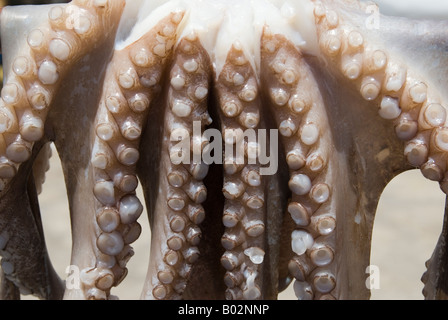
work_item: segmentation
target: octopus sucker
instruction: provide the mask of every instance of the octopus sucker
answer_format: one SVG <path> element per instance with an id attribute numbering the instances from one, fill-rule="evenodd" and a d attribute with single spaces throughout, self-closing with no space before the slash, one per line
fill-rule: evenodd
<path id="1" fill-rule="evenodd" d="M 67 4 L 2 9 L 1 28 L 5 75 L 0 97 L 0 211 L 1 299 L 16 299 L 21 294 L 32 294 L 44 299 L 115 299 L 113 291 L 128 275 L 127 262 L 135 255 L 132 245 L 147 228 L 138 222 L 142 214 L 148 214 L 151 236 L 149 264 L 140 297 L 144 299 L 276 299 L 279 292 L 291 285 L 298 299 L 366 299 L 371 295 L 365 281 L 375 212 L 381 192 L 395 175 L 417 167 L 425 178 L 439 183 L 443 193 L 448 191 L 447 155 L 448 147 L 446 76 L 447 65 L 445 37 L 440 30 L 447 22 L 413 21 L 380 15 L 381 23 L 376 30 L 367 24 L 368 3 L 344 0 L 224 1 L 74 0 Z M 44 241 L 37 196 L 43 185 L 50 155 L 50 141 L 54 143 L 63 167 L 68 196 L 73 238 L 71 266 L 78 269 L 79 281 L 66 289 L 51 265 Z M 423 278 L 425 298 L 445 298 L 446 224 Z M 137 196 L 137 187 L 142 186 L 144 200 Z"/>

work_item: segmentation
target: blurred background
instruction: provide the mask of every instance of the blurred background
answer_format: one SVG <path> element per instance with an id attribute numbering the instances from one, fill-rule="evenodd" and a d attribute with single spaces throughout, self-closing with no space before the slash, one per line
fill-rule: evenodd
<path id="1" fill-rule="evenodd" d="M 424 263 L 431 255 L 441 230 L 443 218 L 445 198 L 437 183 L 424 179 L 419 171 L 414 170 L 397 176 L 385 189 L 379 204 L 374 227 L 371 260 L 371 264 L 377 266 L 379 271 L 379 288 L 372 290 L 372 299 L 422 299 L 422 284 L 420 279 L 425 269 Z M 71 240 L 69 215 L 64 180 L 57 154 L 54 150 L 51 162 L 51 168 L 46 177 L 46 182 L 39 198 L 48 249 L 54 265 L 61 278 L 65 279 L 67 267 L 70 263 Z M 135 254 L 128 264 L 129 274 L 119 287 L 113 289 L 112 293 L 123 299 L 138 299 L 140 294 L 148 265 L 150 236 L 147 217 L 143 214 L 139 221 L 143 228 L 142 236 L 133 244 Z M 382 14 L 437 19 L 448 19 L 448 0 L 377 0 Z M 0 0 L 0 7 L 7 5 L 53 3 L 65 1 Z M 279 299 L 296 299 L 291 287 L 279 296 Z M 143 199 L 140 189 L 139 198 Z M 24 299 L 33 299 L 28 296 Z"/>

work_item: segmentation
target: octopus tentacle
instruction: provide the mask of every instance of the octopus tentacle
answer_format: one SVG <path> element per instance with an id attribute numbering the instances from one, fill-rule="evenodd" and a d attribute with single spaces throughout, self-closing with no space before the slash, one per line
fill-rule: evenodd
<path id="1" fill-rule="evenodd" d="M 331 292 L 335 286 L 335 270 L 332 264 L 336 248 L 334 234 L 336 218 L 330 204 L 332 191 L 331 182 L 331 165 L 328 147 L 331 140 L 331 133 L 323 131 L 326 119 L 323 101 L 319 98 L 314 77 L 304 61 L 299 51 L 281 35 L 274 35 L 268 30 L 264 31 L 261 42 L 262 58 L 262 80 L 270 82 L 270 104 L 281 135 L 290 171 L 289 187 L 292 193 L 287 209 L 289 216 L 285 221 L 295 225 L 291 235 L 291 247 L 294 254 L 288 264 L 289 273 L 296 279 L 294 287 L 299 298 L 308 299 Z"/>
<path id="2" fill-rule="evenodd" d="M 319 41 L 322 50 L 327 59 L 334 65 L 339 65 L 341 73 L 353 83 L 363 98 L 377 107 L 378 115 L 386 121 L 390 121 L 395 129 L 396 137 L 404 142 L 404 156 L 408 164 L 412 167 L 419 168 L 425 178 L 439 182 L 442 192 L 447 193 L 446 172 L 447 148 L 445 143 L 448 131 L 446 127 L 447 115 L 446 102 L 437 87 L 428 83 L 418 70 L 411 68 L 406 68 L 402 58 L 398 54 L 390 52 L 373 39 L 363 35 L 361 31 L 351 27 L 347 15 L 328 8 L 320 4 L 314 11 L 316 19 Z M 424 293 L 426 297 L 440 298 L 444 296 L 442 276 L 435 271 L 435 266 L 439 266 L 444 253 L 443 240 L 446 235 L 443 231 L 433 255 L 427 263 L 428 270 L 421 279 L 425 284 Z"/>
<path id="3" fill-rule="evenodd" d="M 197 260 L 200 253 L 198 247 L 201 236 L 201 230 L 199 226 L 205 218 L 205 211 L 201 204 L 206 200 L 207 190 L 202 180 L 207 174 L 208 166 L 202 162 L 201 157 L 202 151 L 207 142 L 202 136 L 202 131 L 205 126 L 210 124 L 210 117 L 207 111 L 207 99 L 211 73 L 208 55 L 201 46 L 197 36 L 193 33 L 180 40 L 174 53 L 173 60 L 168 80 L 170 85 L 163 103 L 165 107 L 163 118 L 165 126 L 161 139 L 166 142 L 167 147 L 162 149 L 160 155 L 162 163 L 158 179 L 159 190 L 164 190 L 157 197 L 154 212 L 150 212 L 154 230 L 151 252 L 151 261 L 148 268 L 147 280 L 142 295 L 146 299 L 165 299 L 182 298 L 192 266 Z"/>
<path id="4" fill-rule="evenodd" d="M 261 107 L 261 103 L 256 75 L 242 49 L 241 45 L 236 41 L 228 52 L 227 59 L 219 76 L 216 87 L 220 108 L 221 128 L 225 145 L 223 165 L 224 169 L 224 182 L 222 191 L 226 199 L 224 204 L 223 223 L 226 229 L 221 239 L 221 243 L 225 250 L 220 262 L 227 271 L 224 280 L 227 286 L 226 295 L 227 299 L 256 299 L 263 298 L 263 264 L 265 252 L 265 199 L 266 181 L 260 173 L 260 165 L 258 157 L 261 146 L 260 133 L 254 129 L 265 127 Z"/>
<path id="5" fill-rule="evenodd" d="M 8 280 L 3 271 L 1 272 L 0 285 L 1 285 L 0 289 L 1 299 L 4 300 L 19 300 L 20 298 L 20 293 L 19 289 L 15 286 L 13 282 Z"/>
<path id="6" fill-rule="evenodd" d="M 315 13 L 317 21 L 321 47 L 334 65 L 340 64 L 342 73 L 358 87 L 361 95 L 365 100 L 377 103 L 379 116 L 384 119 L 394 121 L 397 137 L 407 142 L 404 151 L 409 164 L 420 169 L 422 173 L 426 178 L 440 182 L 443 190 L 442 180 L 446 169 L 446 149 L 444 140 L 447 135 L 445 127 L 447 115 L 446 107 L 442 105 L 442 99 L 435 89 L 428 86 L 414 70 L 405 68 L 399 61 L 399 57 L 385 53 L 384 49 L 369 43 L 369 38 L 365 39 L 359 31 L 350 29 L 343 18 L 338 18 L 337 12 L 330 10 L 325 10 L 321 6 Z"/>
<path id="7" fill-rule="evenodd" d="M 345 21 L 343 17 L 339 17 L 336 11 L 326 9 L 321 5 L 315 12 L 318 34 L 323 52 L 334 65 L 339 65 L 344 76 L 351 80 L 365 100 L 374 102 L 377 106 L 379 116 L 384 119 L 393 121 L 396 129 L 396 133 L 399 139 L 406 141 L 404 152 L 408 161 L 412 166 L 420 168 L 424 176 L 430 180 L 441 181 L 446 169 L 446 150 L 444 142 L 446 135 L 445 125 L 447 116 L 447 112 L 440 95 L 433 87 L 427 85 L 420 75 L 414 70 L 406 68 L 400 61 L 400 57 L 386 53 L 385 49 L 364 38 L 361 32 L 350 27 Z"/>
<path id="8" fill-rule="evenodd" d="M 40 141 L 31 159 L 18 169 L 17 174 L 5 188 L 1 195 L 0 245 L 2 277 L 2 287 L 0 293 L 2 299 L 16 298 L 23 294 L 33 294 L 43 299 L 60 299 L 63 294 L 63 284 L 54 270 L 52 266 L 47 253 L 38 204 L 37 193 L 32 173 L 32 163 L 42 145 Z"/>
<path id="9" fill-rule="evenodd" d="M 111 15 L 110 3 L 89 3 L 74 0 L 70 4 L 52 6 L 48 12 L 48 21 L 43 22 L 27 34 L 26 45 L 22 55 L 16 58 L 12 63 L 2 91 L 0 104 L 3 110 L 0 115 L 2 124 L 0 131 L 2 135 L 1 163 L 2 180 L 4 184 L 15 175 L 19 165 L 30 158 L 33 144 L 44 136 L 44 125 L 51 104 L 60 84 L 68 74 L 74 63 L 96 46 L 99 38 L 109 31 Z"/>
<path id="10" fill-rule="evenodd" d="M 96 47 L 103 31 L 107 33 L 115 17 L 107 7 L 97 8 L 84 2 L 74 1 L 72 5 L 44 7 L 32 20 L 17 25 L 17 32 L 24 32 L 25 38 L 12 36 L 16 30 L 11 31 L 11 35 L 3 37 L 4 54 L 21 50 L 22 55 L 5 61 L 5 82 L 0 103 L 3 107 L 1 114 L 2 119 L 1 154 L 2 207 L 1 212 L 2 229 L 6 228 L 10 231 L 3 234 L 2 252 L 4 267 L 3 271 L 8 279 L 24 294 L 34 294 L 42 298 L 59 299 L 63 293 L 62 284 L 52 267 L 46 251 L 37 200 L 37 193 L 43 180 L 46 156 L 44 152 L 35 159 L 43 144 L 45 120 L 50 113 L 53 99 L 68 73 L 75 63 L 92 48 Z M 27 8 L 8 8 L 3 11 L 3 30 L 11 29 L 7 19 L 16 19 L 20 22 L 24 15 L 19 14 Z M 73 20 L 75 15 L 78 20 L 76 26 L 55 22 L 59 19 Z M 36 183 L 31 174 L 33 160 L 37 169 Z M 19 201 L 23 206 L 11 217 L 11 211 Z M 32 251 L 24 252 L 16 249 L 22 247 Z M 44 146 L 44 151 L 48 150 L 48 146 Z M 27 279 L 32 274 L 33 280 Z M 119 5 L 119 1 L 111 6 Z M 38 164 L 43 160 L 43 165 Z M 14 236 L 8 233 L 13 232 Z"/>
<path id="11" fill-rule="evenodd" d="M 95 122 L 96 134 L 93 145 L 91 162 L 93 166 L 95 206 L 96 261 L 82 270 L 83 287 L 87 298 L 99 299 L 109 297 L 111 286 L 117 286 L 127 274 L 126 263 L 134 253 L 130 245 L 140 236 L 141 228 L 137 220 L 144 209 L 135 193 L 138 183 L 136 172 L 136 164 L 139 158 L 139 149 L 140 138 L 151 103 L 157 93 L 166 58 L 170 53 L 175 37 L 175 30 L 180 20 L 176 12 L 164 19 L 136 43 L 115 53 L 109 65 L 105 80 L 108 85 L 103 92 Z"/>
<path id="12" fill-rule="evenodd" d="M 447 274 L 445 266 L 448 260 L 447 253 L 447 236 L 448 226 L 447 201 L 445 204 L 445 212 L 442 230 L 435 249 L 430 259 L 426 261 L 425 265 L 427 269 L 422 276 L 421 280 L 424 284 L 424 287 L 422 291 L 425 299 L 433 299 L 446 300 L 448 291 L 447 284 Z"/>

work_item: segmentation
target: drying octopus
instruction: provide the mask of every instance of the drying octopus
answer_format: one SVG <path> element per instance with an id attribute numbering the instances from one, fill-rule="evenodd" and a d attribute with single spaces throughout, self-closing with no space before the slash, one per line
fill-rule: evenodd
<path id="1" fill-rule="evenodd" d="M 136 0 L 74 0 L 67 4 L 3 8 L 1 16 L 1 35 L 5 76 L 0 102 L 0 209 L 1 299 L 14 299 L 29 293 L 43 299 L 114 299 L 113 290 L 127 276 L 126 264 L 133 255 L 132 244 L 143 230 L 138 220 L 146 208 L 151 229 L 150 258 L 141 299 L 273 299 L 291 283 L 298 299 L 367 299 L 371 294 L 365 283 L 375 211 L 382 190 L 393 177 L 406 170 L 418 167 L 426 178 L 439 182 L 442 192 L 448 193 L 447 57 L 446 23 L 393 18 L 379 14 L 372 20 L 374 4 L 345 0 L 266 0 L 248 1 L 176 0 L 164 1 Z M 68 196 L 72 231 L 71 265 L 79 269 L 78 283 L 67 286 L 54 271 L 46 249 L 37 196 L 48 168 L 49 145 L 53 142 L 62 164 Z M 426 299 L 447 298 L 446 225 L 422 278 Z M 146 205 L 135 194 L 140 183 Z"/>

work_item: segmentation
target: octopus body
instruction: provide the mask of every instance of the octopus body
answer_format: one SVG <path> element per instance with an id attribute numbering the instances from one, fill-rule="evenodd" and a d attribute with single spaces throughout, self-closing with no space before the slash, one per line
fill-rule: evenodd
<path id="1" fill-rule="evenodd" d="M 17 298 L 21 292 L 47 299 L 112 299 L 112 288 L 119 285 L 127 273 L 126 264 L 134 253 L 131 245 L 143 230 L 138 220 L 146 207 L 152 234 L 150 259 L 141 299 L 273 299 L 292 282 L 298 299 L 361 299 L 370 297 L 365 281 L 375 209 L 382 190 L 396 174 L 418 167 L 426 178 L 439 182 L 442 192 L 448 193 L 447 157 L 448 145 L 446 74 L 448 66 L 446 22 L 416 21 L 372 15 L 375 4 L 344 0 L 172 1 L 120 0 L 75 0 L 63 5 L 8 7 L 1 12 L 1 30 L 5 75 L 0 104 L 0 247 L 2 276 L 0 294 L 3 299 Z M 78 271 L 75 283 L 64 283 L 53 270 L 45 245 L 37 197 L 47 166 L 51 141 L 55 144 L 63 167 L 69 202 L 73 241 L 71 264 Z M 423 278 L 425 298 L 445 298 L 447 293 L 445 227 Z M 141 183 L 146 206 L 135 192 Z"/>

